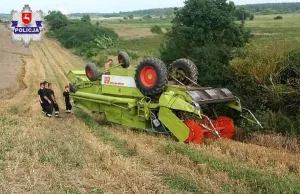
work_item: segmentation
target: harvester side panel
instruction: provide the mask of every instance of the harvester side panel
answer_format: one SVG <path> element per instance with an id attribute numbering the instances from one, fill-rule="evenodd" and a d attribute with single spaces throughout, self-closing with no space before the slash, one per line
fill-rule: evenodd
<path id="1" fill-rule="evenodd" d="M 142 93 L 136 88 L 122 87 L 117 86 L 103 85 L 102 88 L 102 93 L 105 94 L 121 96 L 128 97 L 142 98 L 144 97 Z"/>
<path id="2" fill-rule="evenodd" d="M 179 141 L 183 142 L 188 139 L 190 130 L 170 109 L 165 107 L 161 107 L 159 111 L 158 116 L 159 120 L 168 128 Z"/>
<path id="3" fill-rule="evenodd" d="M 139 117 L 137 117 L 137 107 L 132 107 L 132 105 L 129 105 L 125 103 L 116 103 L 89 98 L 77 96 L 76 94 L 71 96 L 74 100 L 76 106 L 82 109 L 88 109 L 88 110 L 93 112 L 104 113 L 106 117 L 107 121 L 120 124 L 125 126 L 140 129 L 144 129 L 152 127 L 150 121 L 143 121 L 139 120 Z"/>

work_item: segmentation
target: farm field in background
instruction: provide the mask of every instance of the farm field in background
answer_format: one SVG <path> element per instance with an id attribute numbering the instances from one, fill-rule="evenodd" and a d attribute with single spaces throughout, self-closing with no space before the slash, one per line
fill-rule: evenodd
<path id="1" fill-rule="evenodd" d="M 247 27 L 251 29 L 254 34 L 255 37 L 254 37 L 253 41 L 258 43 L 262 42 L 275 41 L 282 41 L 282 40 L 286 41 L 290 44 L 296 45 L 300 44 L 300 39 L 299 35 L 300 27 L 300 14 L 278 14 L 274 15 L 257 15 L 253 21 L 247 21 L 245 25 Z M 279 15 L 283 16 L 283 19 L 279 20 L 274 20 L 274 17 L 278 16 Z"/>
<path id="2" fill-rule="evenodd" d="M 150 30 L 151 26 L 157 25 L 161 27 L 164 31 L 172 26 L 171 22 L 167 20 L 154 19 L 148 22 L 137 19 L 131 20 L 115 19 L 111 19 L 101 20 L 94 19 L 92 24 L 96 24 L 98 20 L 99 25 L 113 29 L 117 32 L 121 39 L 119 48 L 129 50 L 136 52 L 145 53 L 150 53 L 155 55 L 159 55 L 158 49 L 161 44 L 163 39 L 163 35 L 153 34 Z M 279 41 L 286 41 L 289 45 L 293 46 L 297 46 L 300 42 L 299 32 L 300 30 L 300 14 L 280 14 L 284 18 L 281 20 L 274 20 L 274 17 L 278 16 L 278 13 L 273 15 L 256 15 L 253 21 L 247 20 L 245 23 L 245 27 L 250 28 L 254 36 L 251 42 L 254 43 L 261 43 Z M 119 22 L 121 20 L 124 22 Z"/>

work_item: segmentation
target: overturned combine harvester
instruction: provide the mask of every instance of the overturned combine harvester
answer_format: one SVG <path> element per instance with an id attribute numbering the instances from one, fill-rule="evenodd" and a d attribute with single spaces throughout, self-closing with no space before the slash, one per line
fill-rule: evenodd
<path id="1" fill-rule="evenodd" d="M 71 91 L 70 95 L 77 107 L 87 109 L 92 112 L 104 113 L 107 120 L 111 122 L 134 128 L 145 130 L 151 133 L 159 133 L 171 136 L 182 142 L 200 144 L 206 138 L 232 138 L 235 134 L 235 127 L 234 122 L 231 118 L 223 116 L 218 116 L 218 110 L 222 104 L 221 109 L 224 110 L 224 105 L 238 112 L 242 112 L 242 108 L 239 100 L 227 88 L 206 88 L 200 87 L 197 83 L 198 71 L 194 63 L 187 59 L 180 59 L 175 61 L 167 68 L 165 64 L 160 60 L 156 58 L 149 58 L 142 60 L 136 68 L 130 67 L 129 56 L 124 52 L 119 52 L 118 57 L 119 65 L 108 68 L 100 73 L 94 64 L 87 64 L 84 70 L 80 70 L 70 71 L 68 75 L 71 81 L 70 85 Z"/>

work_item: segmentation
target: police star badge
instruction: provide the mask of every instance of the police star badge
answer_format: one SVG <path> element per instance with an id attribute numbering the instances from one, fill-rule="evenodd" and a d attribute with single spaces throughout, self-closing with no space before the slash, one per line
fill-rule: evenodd
<path id="1" fill-rule="evenodd" d="M 31 41 L 38 41 L 42 40 L 41 31 L 47 27 L 44 23 L 42 26 L 42 18 L 43 12 L 40 10 L 33 13 L 30 8 L 29 5 L 25 5 L 23 8 L 22 12 L 17 12 L 19 11 L 12 10 L 11 15 L 12 15 L 12 19 L 11 23 L 7 24 L 6 27 L 12 30 L 12 41 L 14 42 L 19 41 L 23 41 L 25 47 L 29 47 Z"/>

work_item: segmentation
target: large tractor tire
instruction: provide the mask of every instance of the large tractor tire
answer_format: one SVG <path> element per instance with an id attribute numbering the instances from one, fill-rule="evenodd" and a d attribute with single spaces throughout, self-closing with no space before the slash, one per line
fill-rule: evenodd
<path id="1" fill-rule="evenodd" d="M 191 60 L 182 58 L 175 61 L 169 66 L 168 71 L 169 80 L 174 80 L 173 77 L 177 80 L 186 85 L 197 83 L 198 79 L 198 70 L 196 66 Z"/>
<path id="2" fill-rule="evenodd" d="M 95 64 L 87 64 L 85 68 L 86 75 L 89 80 L 92 81 L 97 81 L 99 78 L 100 74 Z"/>
<path id="3" fill-rule="evenodd" d="M 118 57 L 118 61 L 120 65 L 124 68 L 128 68 L 130 65 L 130 59 L 127 53 L 125 52 L 119 52 Z"/>
<path id="4" fill-rule="evenodd" d="M 165 64 L 160 60 L 156 58 L 148 58 L 142 61 L 141 61 L 137 68 L 135 76 L 135 81 L 137 86 L 142 93 L 146 96 L 154 98 L 159 97 L 161 93 L 163 93 L 165 87 L 167 83 L 167 69 Z"/>

